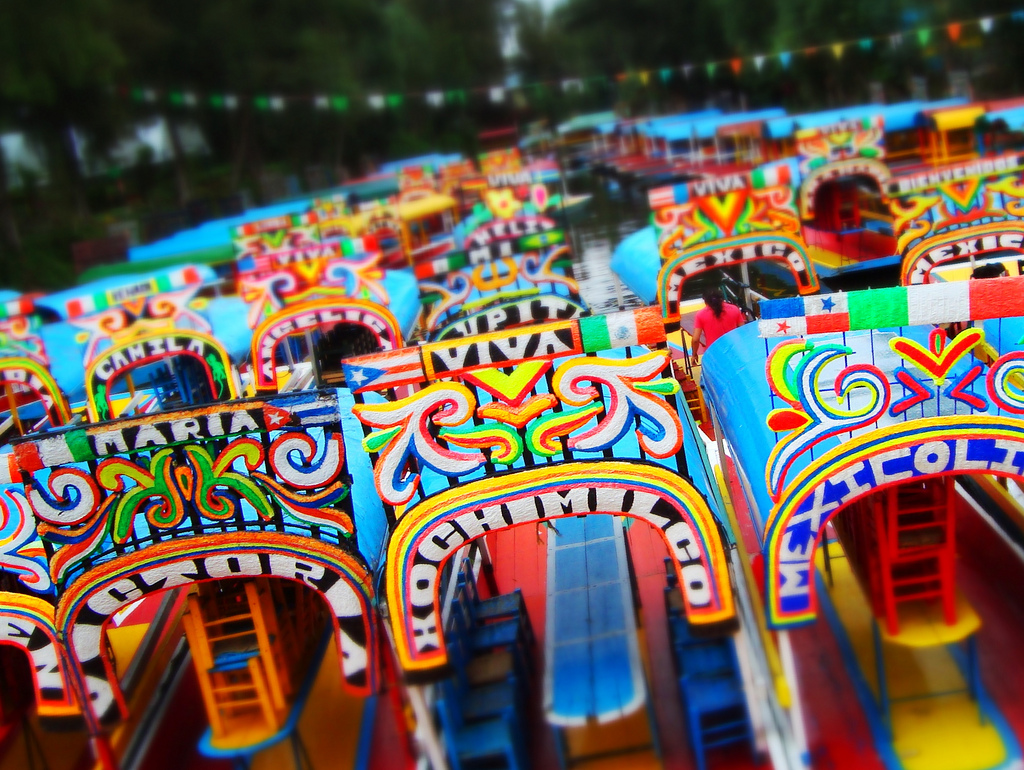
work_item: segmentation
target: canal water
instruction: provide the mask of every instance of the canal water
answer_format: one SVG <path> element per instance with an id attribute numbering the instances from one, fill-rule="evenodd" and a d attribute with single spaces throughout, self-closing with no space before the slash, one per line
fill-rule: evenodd
<path id="1" fill-rule="evenodd" d="M 580 288 L 580 294 L 594 315 L 643 306 L 644 302 L 625 286 L 611 270 L 610 262 L 614 249 L 621 241 L 647 224 L 646 200 L 641 206 L 610 194 L 600 180 L 588 174 L 577 176 L 570 180 L 569 187 L 573 194 L 591 194 L 592 198 L 584 215 L 569 224 L 575 260 L 575 276 Z"/>

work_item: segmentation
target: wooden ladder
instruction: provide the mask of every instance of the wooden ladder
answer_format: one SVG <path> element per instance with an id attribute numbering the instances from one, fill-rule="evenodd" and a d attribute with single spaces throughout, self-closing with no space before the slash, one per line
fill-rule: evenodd
<path id="1" fill-rule="evenodd" d="M 926 599 L 939 599 L 942 603 L 944 618 L 947 624 L 956 623 L 954 513 L 955 499 L 954 481 L 943 477 L 922 482 L 909 482 L 892 487 L 873 497 L 872 504 L 872 523 L 877 545 L 879 615 L 884 616 L 889 633 L 898 633 L 897 605 L 903 602 Z"/>
<path id="2" fill-rule="evenodd" d="M 265 728 L 269 733 L 279 729 L 287 712 L 287 697 L 291 692 L 291 676 L 280 643 L 280 635 L 267 581 L 224 581 L 202 584 L 197 592 L 188 596 L 188 610 L 183 619 L 186 636 L 195 662 L 199 682 L 214 738 L 225 738 L 238 729 Z"/>

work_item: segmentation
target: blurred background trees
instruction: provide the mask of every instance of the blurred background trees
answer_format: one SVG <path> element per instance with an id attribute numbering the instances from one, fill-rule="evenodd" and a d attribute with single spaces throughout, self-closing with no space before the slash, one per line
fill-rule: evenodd
<path id="1" fill-rule="evenodd" d="M 857 3 L 823 0 L 569 0 L 541 5 L 535 0 L 307 0 L 300 4 L 271 0 L 12 0 L 0 4 L 0 220 L 0 286 L 47 287 L 69 281 L 68 244 L 73 239 L 104 234 L 113 222 L 244 192 L 253 204 L 319 187 L 370 171 L 383 159 L 436 151 L 476 152 L 480 131 L 545 119 L 551 126 L 575 112 L 615 109 L 625 113 L 703 108 L 712 104 L 727 109 L 779 104 L 796 111 L 869 100 L 869 83 L 881 84 L 890 102 L 909 97 L 911 79 L 924 80 L 932 98 L 947 95 L 951 71 L 966 72 L 978 96 L 1024 93 L 1024 47 L 1017 45 L 1024 23 L 999 22 L 988 35 L 967 27 L 956 43 L 940 32 L 947 22 L 1016 10 L 1010 0 L 863 0 Z M 156 158 L 141 144 L 126 157 L 123 139 L 144 130 L 160 131 L 167 139 L 169 158 Z M 727 64 L 731 58 L 767 55 L 763 68 L 745 62 L 738 74 Z M 821 51 L 795 56 L 786 68 L 772 54 L 822 47 Z M 282 187 L 266 183 L 276 176 L 298 181 Z M 888 35 L 903 33 L 903 45 L 888 45 Z M 848 42 L 837 57 L 829 47 L 836 40 Z M 565 89 L 568 78 L 582 78 L 579 88 Z M 940 30 L 921 37 L 916 30 L 932 27 Z M 36 164 L 21 162 L 26 147 Z M 506 85 L 496 96 L 487 89 Z"/>

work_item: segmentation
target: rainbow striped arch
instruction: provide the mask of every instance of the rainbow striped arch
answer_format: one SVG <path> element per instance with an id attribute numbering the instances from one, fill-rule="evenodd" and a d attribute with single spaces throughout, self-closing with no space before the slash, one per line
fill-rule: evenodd
<path id="1" fill-rule="evenodd" d="M 200 362 L 206 372 L 211 391 L 216 401 L 234 400 L 237 396 L 229 355 L 218 340 L 208 334 L 194 330 L 169 328 L 131 338 L 104 351 L 88 363 L 85 376 L 85 385 L 90 422 L 99 422 L 110 418 L 110 393 L 107 387 L 120 377 L 141 366 L 178 356 L 188 356 Z"/>
<path id="2" fill-rule="evenodd" d="M 805 221 L 813 220 L 815 216 L 814 206 L 815 196 L 819 188 L 824 184 L 844 177 L 865 176 L 875 180 L 883 196 L 882 201 L 886 202 L 885 192 L 892 177 L 889 167 L 883 162 L 874 158 L 858 157 L 831 162 L 809 171 L 802 181 L 799 192 L 799 207 L 801 219 Z"/>
<path id="3" fill-rule="evenodd" d="M 272 391 L 277 389 L 275 358 L 277 349 L 281 342 L 289 336 L 317 330 L 326 330 L 342 323 L 353 324 L 365 327 L 373 333 L 382 351 L 395 350 L 403 346 L 402 334 L 397 320 L 388 309 L 374 302 L 352 298 L 348 299 L 328 298 L 300 302 L 289 305 L 263 320 L 254 330 L 251 345 L 255 385 L 258 391 Z"/>
<path id="4" fill-rule="evenodd" d="M 799 294 L 813 294 L 819 290 L 819 283 L 813 265 L 807 254 L 807 248 L 800 237 L 777 231 L 719 239 L 701 243 L 685 251 L 662 265 L 658 278 L 658 298 L 665 320 L 674 321 L 679 320 L 679 305 L 682 298 L 685 281 L 692 276 L 710 270 L 753 261 L 768 260 L 785 264 L 792 274 Z"/>
<path id="5" fill-rule="evenodd" d="M 811 622 L 815 618 L 817 602 L 813 588 L 814 551 L 828 521 L 846 505 L 870 493 L 911 479 L 976 472 L 1024 480 L 1024 420 L 1001 416 L 949 415 L 892 425 L 851 439 L 823 454 L 801 471 L 783 490 L 766 526 L 764 553 L 769 626 L 779 629 Z"/>
<path id="6" fill-rule="evenodd" d="M 31 358 L 0 358 L 0 382 L 4 385 L 16 384 L 28 388 L 38 396 L 45 409 L 51 425 L 55 427 L 63 425 L 71 419 L 71 411 L 57 383 L 47 368 L 32 359 Z"/>
<path id="7" fill-rule="evenodd" d="M 901 282 L 903 286 L 928 283 L 933 268 L 941 264 L 967 259 L 972 255 L 996 251 L 1015 251 L 1024 256 L 1024 223 L 1001 221 L 975 225 L 944 232 L 940 235 L 925 239 L 908 249 L 901 262 Z"/>
<path id="8" fill-rule="evenodd" d="M 578 300 L 552 293 L 531 293 L 524 297 L 490 305 L 483 309 L 438 325 L 431 336 L 432 341 L 452 340 L 555 320 L 578 318 L 587 313 L 584 305 Z M 539 319 L 535 317 L 538 312 L 546 316 Z"/>
<path id="9" fill-rule="evenodd" d="M 360 558 L 330 545 L 302 536 L 273 532 L 243 532 L 165 541 L 99 565 L 74 583 L 60 596 L 54 624 L 67 644 L 88 692 L 83 700 L 91 705 L 86 716 L 93 727 L 114 723 L 128 712 L 111 663 L 103 648 L 103 628 L 112 615 L 135 600 L 177 587 L 224 578 L 273 577 L 300 582 L 320 593 L 330 608 L 345 684 L 352 693 L 361 696 L 373 694 L 378 687 L 377 632 L 372 575 Z"/>
<path id="10" fill-rule="evenodd" d="M 81 712 L 76 699 L 71 667 L 63 646 L 58 642 L 53 605 L 43 598 L 19 593 L 0 592 L 0 645 L 14 646 L 24 650 L 31 661 L 37 713 L 42 720 L 78 718 Z"/>
<path id="11" fill-rule="evenodd" d="M 494 530 L 570 516 L 611 514 L 632 517 L 658 528 L 674 560 L 689 621 L 696 624 L 718 623 L 734 617 L 734 607 L 724 550 L 714 516 L 698 491 L 672 471 L 651 463 L 621 461 L 571 462 L 496 475 L 454 487 L 425 500 L 401 515 L 389 541 L 385 576 L 391 626 L 401 666 L 413 679 L 434 680 L 447 661 L 438 595 L 440 574 L 445 564 L 463 545 Z"/>

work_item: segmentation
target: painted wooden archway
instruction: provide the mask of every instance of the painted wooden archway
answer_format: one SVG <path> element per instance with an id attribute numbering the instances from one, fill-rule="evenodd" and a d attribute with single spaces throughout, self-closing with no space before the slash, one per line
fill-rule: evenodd
<path id="1" fill-rule="evenodd" d="M 768 232 L 732 237 L 703 243 L 685 250 L 664 262 L 659 273 L 657 295 L 666 321 L 677 321 L 685 283 L 690 277 L 706 271 L 756 261 L 771 261 L 780 263 L 787 267 L 793 276 L 799 294 L 813 294 L 819 290 L 819 282 L 805 245 L 800 237 L 782 232 Z"/>
<path id="2" fill-rule="evenodd" d="M 4 387 L 16 385 L 28 388 L 38 397 L 44 408 L 52 426 L 56 427 L 64 424 L 71 419 L 71 411 L 56 381 L 45 366 L 28 358 L 0 358 L 0 382 Z M 5 403 L 0 408 L 5 408 Z"/>
<path id="3" fill-rule="evenodd" d="M 87 404 L 90 420 L 94 422 L 110 419 L 110 385 L 120 377 L 139 367 L 180 356 L 187 356 L 199 361 L 205 371 L 215 401 L 231 400 L 237 397 L 229 356 L 219 341 L 206 333 L 187 329 L 170 329 L 141 335 L 119 343 L 97 355 L 87 366 L 85 380 Z"/>
<path id="4" fill-rule="evenodd" d="M 42 720 L 76 718 L 81 714 L 75 694 L 71 667 L 64 646 L 59 642 L 54 615 L 54 606 L 44 598 L 11 592 L 0 592 L 0 645 L 8 645 L 20 648 L 26 653 L 31 663 L 37 713 Z"/>
<path id="5" fill-rule="evenodd" d="M 817 192 L 824 185 L 845 178 L 860 176 L 875 180 L 884 201 L 888 185 L 892 178 L 892 173 L 885 163 L 876 159 L 859 157 L 829 163 L 815 168 L 808 173 L 801 182 L 799 194 L 799 207 L 801 220 L 807 222 L 815 219 L 815 201 Z"/>
<path id="6" fill-rule="evenodd" d="M 610 460 L 591 462 L 571 462 L 511 472 L 466 483 L 426 499 L 402 515 L 389 540 L 385 581 L 393 635 L 401 666 L 413 677 L 432 678 L 447 662 L 438 595 L 442 568 L 463 545 L 490 532 L 524 524 L 570 516 L 612 514 L 638 519 L 657 529 L 674 560 L 688 618 L 694 624 L 718 623 L 734 617 L 734 607 L 724 550 L 715 519 L 700 493 L 671 469 L 648 463 Z"/>
<path id="7" fill-rule="evenodd" d="M 103 629 L 109 618 L 135 600 L 174 588 L 224 578 L 273 577 L 296 581 L 318 592 L 330 607 L 344 680 L 348 689 L 359 696 L 374 693 L 377 686 L 377 624 L 373 601 L 372 577 L 360 560 L 336 547 L 306 537 L 276 532 L 244 532 L 169 540 L 101 564 L 76 581 L 61 596 L 54 621 L 85 686 L 93 726 L 112 723 L 125 714 L 125 704 L 109 659 L 103 653 Z"/>
<path id="8" fill-rule="evenodd" d="M 908 249 L 901 262 L 901 284 L 908 285 L 928 283 L 932 269 L 938 265 L 968 258 L 972 255 L 998 251 L 1011 251 L 1024 256 L 1024 223 L 1002 221 L 973 225 L 946 232 L 939 236 L 928 238 Z"/>
<path id="9" fill-rule="evenodd" d="M 277 386 L 275 361 L 278 346 L 287 337 L 309 331 L 330 329 L 339 324 L 353 324 L 367 328 L 376 339 L 381 351 L 395 350 L 403 346 L 402 333 L 396 318 L 388 309 L 374 302 L 352 298 L 341 299 L 330 298 L 310 300 L 289 305 L 263 320 L 253 332 L 251 350 L 256 388 L 261 391 L 275 390 Z"/>
<path id="10" fill-rule="evenodd" d="M 978 472 L 1024 480 L 1024 419 L 973 414 L 944 416 L 937 424 L 917 420 L 885 427 L 853 438 L 816 458 L 790 482 L 775 507 L 765 532 L 765 567 L 770 625 L 777 628 L 810 622 L 817 614 L 813 579 L 814 552 L 827 523 L 844 507 L 875 491 L 913 479 Z"/>

